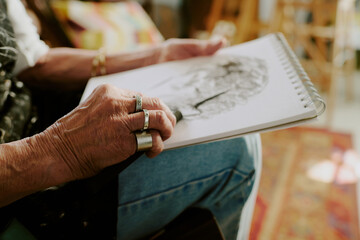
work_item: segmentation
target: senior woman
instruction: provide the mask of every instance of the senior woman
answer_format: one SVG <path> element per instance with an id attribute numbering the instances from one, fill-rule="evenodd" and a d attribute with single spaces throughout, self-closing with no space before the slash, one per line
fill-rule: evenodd
<path id="1" fill-rule="evenodd" d="M 30 136 L 23 136 L 31 119 L 30 95 L 22 83 L 33 88 L 74 90 L 83 88 L 91 74 L 93 61 L 99 57 L 96 51 L 66 48 L 58 48 L 50 49 L 39 37 L 20 0 L 0 0 L 0 101 L 0 126 L 2 143 L 0 147 L 0 206 L 5 206 L 28 195 L 46 188 L 74 180 L 87 178 L 98 173 L 104 168 L 123 161 L 135 153 L 142 143 L 133 133 L 144 128 L 144 112 L 136 110 L 141 98 L 143 109 L 147 109 L 149 116 L 148 137 L 151 144 L 145 148 L 145 154 L 129 167 L 119 174 L 117 229 L 117 239 L 134 239 L 143 237 L 155 232 L 168 223 L 188 207 L 194 206 L 209 209 L 217 219 L 226 239 L 242 238 L 248 234 L 249 223 L 241 223 L 243 227 L 239 229 L 240 218 L 244 219 L 243 207 L 255 185 L 255 169 L 261 162 L 259 137 L 256 135 L 213 143 L 204 144 L 163 152 L 163 142 L 171 136 L 176 122 L 174 115 L 159 99 L 147 97 L 135 92 L 120 89 L 107 85 L 97 88 L 88 99 L 40 133 Z M 158 46 L 144 50 L 126 53 L 114 53 L 106 55 L 106 64 L 94 74 L 113 73 L 133 69 L 162 62 L 212 54 L 223 46 L 223 41 L 177 40 L 169 40 Z M 18 129 L 6 128 L 6 123 Z"/>

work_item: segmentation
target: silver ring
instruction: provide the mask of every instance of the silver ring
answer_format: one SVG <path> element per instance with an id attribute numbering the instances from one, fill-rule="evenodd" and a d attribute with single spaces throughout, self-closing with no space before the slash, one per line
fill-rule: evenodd
<path id="1" fill-rule="evenodd" d="M 143 109 L 144 115 L 144 126 L 142 130 L 147 130 L 149 126 L 149 111 L 147 109 Z"/>
<path id="2" fill-rule="evenodd" d="M 135 95 L 136 102 L 135 111 L 136 112 L 142 111 L 142 97 L 139 95 Z"/>
<path id="3" fill-rule="evenodd" d="M 143 132 L 139 132 L 135 133 L 135 135 L 137 143 L 137 151 L 146 151 L 151 149 L 152 147 L 152 135 L 150 134 L 145 131 Z"/>

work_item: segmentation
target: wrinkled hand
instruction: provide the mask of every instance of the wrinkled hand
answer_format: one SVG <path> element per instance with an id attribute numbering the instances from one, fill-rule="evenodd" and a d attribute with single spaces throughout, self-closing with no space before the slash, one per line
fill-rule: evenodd
<path id="1" fill-rule="evenodd" d="M 193 57 L 200 56 L 208 56 L 213 54 L 222 47 L 226 45 L 226 39 L 210 40 L 183 39 L 170 39 L 165 41 L 159 49 L 158 58 L 158 63 L 169 61 L 177 60 L 181 60 Z"/>
<path id="2" fill-rule="evenodd" d="M 43 132 L 46 142 L 50 146 L 54 146 L 54 153 L 59 161 L 63 161 L 74 179 L 89 177 L 97 173 L 102 169 L 106 167 L 125 160 L 136 152 L 136 140 L 134 132 L 143 128 L 144 124 L 144 113 L 140 112 L 134 113 L 135 109 L 135 92 L 119 89 L 109 85 L 102 85 L 94 90 L 90 97 L 84 102 L 67 115 L 62 118 Z M 146 152 L 146 156 L 153 157 L 159 154 L 163 149 L 163 141 L 169 138 L 172 134 L 176 119 L 167 106 L 165 106 L 158 98 L 151 98 L 143 96 L 143 108 L 149 110 L 149 131 L 152 135 L 153 143 L 152 149 Z"/>

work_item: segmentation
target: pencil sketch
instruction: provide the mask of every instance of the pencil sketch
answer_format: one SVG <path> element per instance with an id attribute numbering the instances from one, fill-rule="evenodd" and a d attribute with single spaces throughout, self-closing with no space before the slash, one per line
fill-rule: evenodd
<path id="1" fill-rule="evenodd" d="M 232 109 L 239 104 L 246 104 L 252 96 L 260 93 L 266 86 L 269 79 L 267 66 L 264 60 L 257 58 L 241 56 L 218 56 L 211 58 L 211 61 L 198 66 L 194 66 L 183 74 L 165 80 L 153 87 L 161 90 L 161 98 L 171 109 L 177 109 L 181 111 L 185 119 L 205 119 Z M 171 95 L 163 94 L 172 92 Z"/>

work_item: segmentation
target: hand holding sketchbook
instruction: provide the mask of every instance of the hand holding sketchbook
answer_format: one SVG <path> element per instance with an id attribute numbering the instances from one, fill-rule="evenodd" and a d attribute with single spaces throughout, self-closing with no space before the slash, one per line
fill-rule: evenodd
<path id="1" fill-rule="evenodd" d="M 159 97 L 172 109 L 181 111 L 183 118 L 176 126 L 173 136 L 165 142 L 165 149 L 169 149 L 184 146 L 238 136 L 252 133 L 293 126 L 318 117 L 325 109 L 325 104 L 316 90 L 291 49 L 282 34 L 271 34 L 264 37 L 245 43 L 222 49 L 213 56 L 209 57 L 201 57 L 185 60 L 164 63 L 130 71 L 90 79 L 83 94 L 82 101 L 84 101 L 98 85 L 106 83 L 122 88 L 138 91 L 146 95 Z"/>

